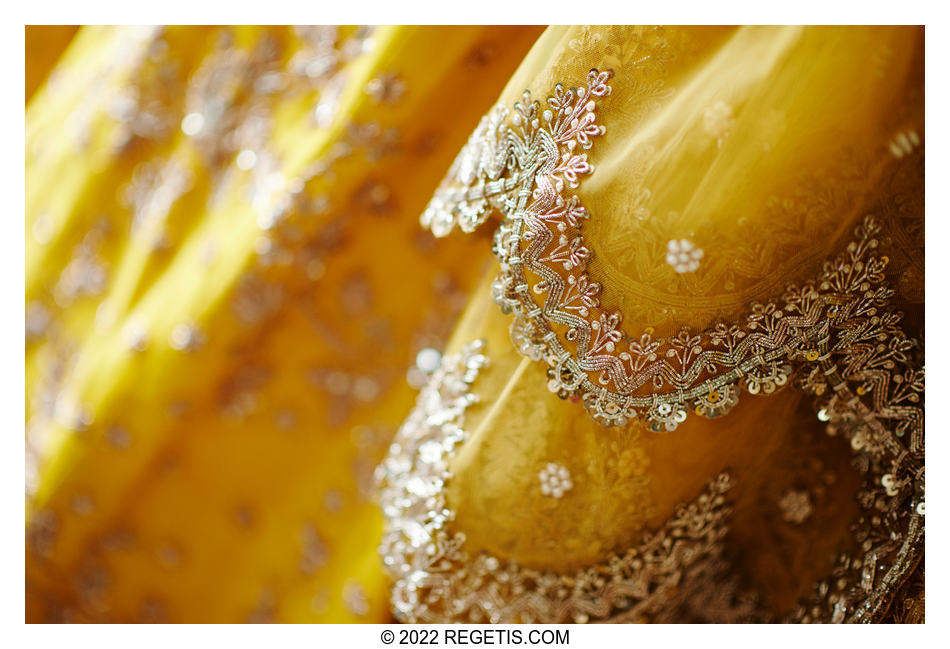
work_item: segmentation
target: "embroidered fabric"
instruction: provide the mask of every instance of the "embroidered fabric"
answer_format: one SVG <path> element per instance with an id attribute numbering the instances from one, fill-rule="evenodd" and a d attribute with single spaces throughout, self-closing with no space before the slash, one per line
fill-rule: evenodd
<path id="1" fill-rule="evenodd" d="M 881 620 L 898 594 L 912 581 L 922 559 L 925 515 L 923 409 L 924 380 L 923 351 L 918 341 L 908 338 L 900 328 L 901 315 L 886 307 L 893 290 L 867 288 L 865 304 L 840 326 L 839 336 L 821 339 L 815 366 L 800 374 L 797 382 L 805 392 L 815 395 L 818 419 L 827 422 L 826 433 L 846 439 L 855 453 L 854 466 L 863 476 L 864 484 L 856 496 L 864 512 L 853 527 L 858 553 L 842 553 L 831 576 L 817 584 L 813 596 L 794 611 L 788 621 L 872 622 Z M 865 237 L 873 233 L 873 224 L 863 226 Z M 858 252 L 861 244 L 851 245 L 848 253 Z M 860 262 L 854 261 L 849 268 L 859 270 Z"/>
<path id="2" fill-rule="evenodd" d="M 539 118 L 540 105 L 527 94 L 516 105 L 511 127 L 504 122 L 508 111 L 499 105 L 479 125 L 420 220 L 437 236 L 445 236 L 456 226 L 469 233 L 486 220 L 494 207 L 505 217 L 496 230 L 494 251 L 502 268 L 493 285 L 493 297 L 504 311 L 516 314 L 511 331 L 514 344 L 526 356 L 549 363 L 549 389 L 561 397 L 580 399 L 596 421 L 608 426 L 621 426 L 641 416 L 654 432 L 673 431 L 691 410 L 706 418 L 725 415 L 738 401 L 739 385 L 751 394 L 770 393 L 788 382 L 794 361 L 814 362 L 819 359 L 818 340 L 838 334 L 845 323 L 868 309 L 869 290 L 878 290 L 878 309 L 888 289 L 882 286 L 887 257 L 873 257 L 880 228 L 872 218 L 857 233 L 857 240 L 815 279 L 800 286 L 790 286 L 779 300 L 753 304 L 747 316 L 738 323 L 720 322 L 699 334 L 685 327 L 671 338 L 656 337 L 649 327 L 638 337 L 622 330 L 622 312 L 603 310 L 600 301 L 601 286 L 586 271 L 593 252 L 585 246 L 581 229 L 587 213 L 576 194 L 566 191 L 578 187 L 580 177 L 594 172 L 586 156 L 574 150 L 592 148 L 592 138 L 605 132 L 595 121 L 596 99 L 610 95 L 610 71 L 590 70 L 586 88 L 565 90 L 559 83 Z M 563 279 L 560 268 L 570 273 Z"/>
<path id="3" fill-rule="evenodd" d="M 449 461 L 465 438 L 465 410 L 478 399 L 471 389 L 480 369 L 488 363 L 482 342 L 476 341 L 453 355 L 447 355 L 421 391 L 415 408 L 396 435 L 387 458 L 375 472 L 386 524 L 380 550 L 385 569 L 394 580 L 391 597 L 393 611 L 401 622 L 528 622 L 649 621 L 674 602 L 686 573 L 708 581 L 721 567 L 722 541 L 726 533 L 730 509 L 725 499 L 731 484 L 728 472 L 715 477 L 695 500 L 680 507 L 660 530 L 645 535 L 639 544 L 570 575 L 531 569 L 482 551 L 473 556 L 466 551 L 464 534 L 451 528 L 455 515 L 444 499 L 445 485 L 450 478 Z"/>
<path id="4" fill-rule="evenodd" d="M 740 593 L 725 556 L 730 508 L 725 499 L 731 483 L 728 472 L 717 476 L 696 500 L 680 507 L 658 532 L 646 534 L 639 544 L 571 574 L 531 569 L 483 551 L 473 555 L 467 551 L 465 534 L 454 529 L 455 513 L 444 500 L 450 460 L 466 438 L 465 410 L 479 399 L 471 390 L 480 370 L 488 364 L 483 343 L 477 341 L 444 358 L 421 391 L 415 408 L 397 434 L 386 459 L 375 471 L 386 525 L 379 551 L 386 571 L 394 581 L 390 599 L 396 617 L 405 622 L 508 622 L 677 621 L 672 608 L 697 609 L 698 602 L 718 588 L 729 588 L 728 602 L 705 611 L 706 621 L 767 620 L 771 618 L 750 593 Z M 857 497 L 865 511 L 853 527 L 860 552 L 840 554 L 833 572 L 815 585 L 814 592 L 783 619 L 788 622 L 863 622 L 879 620 L 906 583 L 910 583 L 921 559 L 925 509 L 922 439 L 912 437 L 905 446 L 906 426 L 882 426 L 883 418 L 914 419 L 923 375 L 912 369 L 914 355 L 877 348 L 860 353 L 863 361 L 841 371 L 828 356 L 796 385 L 817 397 L 819 420 L 828 422 L 827 434 L 848 439 L 865 482 Z M 882 376 L 875 368 L 891 360 L 901 381 L 888 380 L 874 398 L 880 405 L 874 413 L 860 403 L 868 381 Z M 853 393 L 848 385 L 856 380 L 860 384 Z M 876 340 L 879 332 L 871 329 L 869 338 Z M 910 345 L 896 344 L 908 352 Z"/>
<path id="5" fill-rule="evenodd" d="M 437 236 L 445 236 L 456 227 L 470 233 L 499 213 L 493 248 L 501 267 L 492 289 L 495 302 L 514 317 L 510 331 L 513 344 L 525 357 L 548 363 L 548 388 L 563 398 L 582 401 L 594 420 L 606 426 L 623 426 L 638 418 L 656 432 L 673 431 L 692 412 L 709 419 L 724 416 L 737 404 L 742 389 L 751 394 L 769 394 L 789 384 L 815 396 L 818 420 L 828 423 L 827 433 L 848 440 L 864 484 L 857 496 L 864 512 L 853 528 L 859 551 L 840 554 L 837 566 L 785 620 L 799 622 L 866 622 L 884 619 L 896 597 L 919 582 L 924 523 L 923 355 L 921 343 L 905 335 L 893 290 L 884 279 L 890 259 L 881 253 L 882 241 L 898 256 L 908 238 L 872 215 L 860 220 L 849 243 L 810 279 L 790 285 L 774 299 L 751 303 L 746 315 L 736 321 L 721 321 L 700 332 L 684 327 L 672 336 L 657 336 L 651 327 L 634 336 L 622 329 L 623 313 L 601 306 L 601 285 L 587 272 L 593 255 L 581 232 L 589 215 L 573 190 L 594 170 L 585 153 L 606 130 L 596 120 L 597 103 L 610 95 L 610 70 L 589 72 L 586 87 L 565 90 L 559 83 L 544 107 L 526 93 L 511 114 L 500 105 L 483 119 L 424 213 L 421 222 Z M 671 241 L 666 260 L 677 273 L 690 273 L 703 261 L 703 252 L 690 240 Z M 731 113 L 719 106 L 706 120 L 721 142 L 730 128 Z M 899 159 L 914 150 L 915 131 L 892 142 L 891 153 Z M 419 600 L 412 600 L 405 618 L 422 620 Z M 797 500 L 798 511 L 785 514 L 793 521 L 808 515 Z M 901 280 L 901 294 L 907 294 L 909 269 Z M 454 594 L 460 602 L 477 585 Z M 451 562 L 437 569 L 457 570 Z"/>

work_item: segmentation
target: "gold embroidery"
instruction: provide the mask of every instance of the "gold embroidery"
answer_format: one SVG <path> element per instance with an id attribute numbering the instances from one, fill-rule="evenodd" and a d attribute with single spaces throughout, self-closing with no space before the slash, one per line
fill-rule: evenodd
<path id="1" fill-rule="evenodd" d="M 913 583 L 922 568 L 925 506 L 924 495 L 924 471 L 923 399 L 924 387 L 923 353 L 916 340 L 907 338 L 900 327 L 901 314 L 882 308 L 892 291 L 882 293 L 869 289 L 877 298 L 843 324 L 839 337 L 819 345 L 819 358 L 814 367 L 799 379 L 801 389 L 815 396 L 819 420 L 826 422 L 827 434 L 847 439 L 855 453 L 855 466 L 864 476 L 864 485 L 856 496 L 864 511 L 854 528 L 860 554 L 842 553 L 833 574 L 816 586 L 813 596 L 790 616 L 790 621 L 874 622 L 882 620 L 905 583 Z"/>
<path id="2" fill-rule="evenodd" d="M 539 105 L 527 96 L 515 106 L 514 127 L 505 124 L 506 110 L 498 106 L 479 126 L 421 220 L 441 237 L 458 224 L 463 231 L 475 230 L 497 208 L 504 218 L 496 230 L 494 248 L 502 269 L 492 289 L 496 303 L 516 316 L 510 330 L 514 344 L 523 355 L 549 363 L 549 388 L 563 398 L 580 398 L 595 419 L 605 425 L 623 425 L 642 414 L 653 431 L 673 431 L 691 409 L 704 417 L 724 416 L 737 401 L 740 384 L 753 394 L 773 392 L 790 382 L 819 397 L 818 418 L 828 424 L 828 433 L 848 438 L 867 482 L 859 497 L 867 511 L 856 526 L 861 556 L 842 555 L 834 574 L 816 586 L 815 595 L 789 616 L 790 621 L 873 621 L 883 618 L 902 583 L 914 581 L 922 553 L 924 505 L 923 432 L 923 367 L 917 341 L 907 338 L 901 328 L 902 315 L 890 306 L 894 291 L 883 281 L 888 258 L 878 253 L 881 223 L 870 215 L 856 228 L 854 240 L 811 281 L 788 287 L 779 300 L 755 304 L 739 324 L 720 323 L 698 334 L 686 328 L 665 339 L 648 329 L 638 338 L 621 331 L 621 313 L 602 310 L 599 285 L 585 271 L 592 254 L 579 231 L 587 215 L 577 196 L 565 191 L 594 170 L 584 155 L 568 174 L 558 161 L 570 161 L 579 141 L 562 140 L 538 119 Z M 590 71 L 587 89 L 565 92 L 559 84 L 547 102 L 561 116 L 586 101 L 587 137 L 603 133 L 594 120 L 595 98 L 609 95 L 609 72 Z M 679 241 L 671 265 L 687 274 L 701 257 Z M 904 155 L 913 151 L 913 140 L 907 135 L 894 141 Z M 553 123 L 550 109 L 542 115 L 545 123 Z M 903 241 L 904 233 L 886 233 Z M 540 306 L 531 293 L 544 297 Z"/>
<path id="3" fill-rule="evenodd" d="M 466 553 L 464 533 L 450 531 L 454 513 L 445 503 L 445 482 L 450 479 L 448 465 L 456 446 L 465 440 L 464 417 L 466 408 L 478 399 L 469 388 L 488 361 L 478 340 L 455 355 L 446 356 L 419 395 L 416 406 L 396 436 L 387 459 L 376 470 L 386 524 L 380 552 L 386 571 L 395 581 L 391 597 L 394 614 L 404 622 L 546 622 L 551 623 L 648 619 L 660 615 L 674 600 L 685 574 L 708 576 L 714 566 L 718 565 L 730 509 L 724 500 L 731 481 L 726 473 L 716 477 L 696 500 L 677 509 L 673 517 L 656 533 L 646 535 L 640 544 L 585 569 L 567 575 L 530 569 L 483 552 L 471 557 Z M 553 497 L 570 488 L 570 478 L 560 465 L 547 464 L 541 470 L 542 487 L 554 483 Z"/>
<path id="4" fill-rule="evenodd" d="M 643 414 L 652 431 L 673 431 L 691 409 L 706 416 L 724 415 L 735 401 L 738 384 L 752 394 L 769 393 L 788 383 L 793 367 L 789 361 L 811 363 L 819 359 L 818 342 L 842 334 L 853 316 L 882 307 L 890 292 L 883 284 L 886 258 L 874 256 L 880 225 L 870 217 L 856 231 L 857 240 L 814 281 L 789 288 L 779 301 L 754 305 L 740 325 L 721 323 L 699 334 L 685 328 L 667 339 L 646 332 L 637 339 L 621 330 L 622 313 L 602 310 L 599 297 L 601 287 L 585 270 L 593 253 L 584 244 L 580 228 L 588 215 L 577 196 L 565 190 L 578 187 L 579 178 L 594 171 L 586 156 L 574 154 L 578 146 L 586 150 L 605 129 L 595 123 L 596 99 L 610 95 L 610 72 L 590 71 L 586 88 L 565 90 L 559 83 L 539 119 L 540 104 L 526 93 L 523 102 L 516 103 L 512 126 L 506 125 L 507 110 L 499 106 L 485 117 L 453 165 L 448 181 L 438 191 L 420 220 L 438 236 L 447 235 L 456 224 L 467 233 L 484 223 L 493 208 L 501 209 L 504 219 L 496 230 L 494 250 L 502 267 L 493 287 L 494 298 L 504 311 L 516 314 L 511 334 L 517 348 L 530 357 L 549 363 L 549 388 L 563 398 L 580 398 L 596 420 L 607 426 L 621 426 Z M 721 406 L 710 407 L 721 393 L 729 396 Z M 531 293 L 544 297 L 540 307 Z"/>

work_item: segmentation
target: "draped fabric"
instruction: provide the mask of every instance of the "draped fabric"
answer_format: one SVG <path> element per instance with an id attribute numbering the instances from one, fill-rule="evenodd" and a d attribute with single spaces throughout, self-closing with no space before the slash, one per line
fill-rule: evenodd
<path id="1" fill-rule="evenodd" d="M 27 105 L 27 585 L 27 620 L 298 621 L 612 621 L 923 621 L 923 428 L 923 30 L 915 27 L 601 27 L 530 28 L 82 28 Z"/>
<path id="2" fill-rule="evenodd" d="M 491 234 L 499 265 L 489 271 L 459 322 L 449 351 L 480 338 L 488 362 L 469 389 L 478 400 L 464 411 L 464 440 L 446 459 L 444 504 L 455 518 L 444 526 L 428 524 L 424 542 L 439 545 L 439 533 L 463 535 L 458 551 L 446 540 L 444 555 L 479 574 L 485 586 L 440 579 L 419 552 L 399 553 L 403 569 L 428 566 L 430 581 L 393 571 L 401 586 L 394 598 L 407 619 L 566 620 L 623 616 L 632 599 L 638 620 L 881 620 L 899 589 L 891 620 L 922 616 L 921 538 L 923 489 L 922 395 L 923 391 L 923 139 L 922 32 L 916 28 L 691 27 L 687 28 L 552 27 L 540 38 L 457 160 L 423 216 L 423 223 L 445 240 Z M 623 553 L 672 520 L 723 470 L 730 474 L 732 512 L 715 532 L 726 541 L 692 548 L 693 558 L 662 554 L 654 572 Z M 703 553 L 729 567 L 691 581 L 669 572 L 668 563 L 683 572 Z M 422 520 L 408 508 L 392 518 L 390 549 L 412 535 L 404 522 Z M 403 446 L 432 433 L 411 423 L 397 441 Z M 577 586 L 595 569 L 617 584 Z M 388 470 L 392 500 L 400 495 L 398 463 Z M 489 606 L 465 595 L 474 590 L 482 599 L 499 589 L 507 594 Z M 504 581 L 491 577 L 498 560 L 508 561 Z M 471 556 L 493 557 L 489 568 Z M 521 592 L 541 595 L 541 607 Z M 421 458 L 412 470 L 429 470 Z"/>

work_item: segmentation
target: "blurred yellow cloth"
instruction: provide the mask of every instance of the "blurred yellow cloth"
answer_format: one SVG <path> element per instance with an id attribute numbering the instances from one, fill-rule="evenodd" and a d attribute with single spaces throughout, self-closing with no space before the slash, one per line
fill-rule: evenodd
<path id="1" fill-rule="evenodd" d="M 351 621 L 388 619 L 387 587 L 376 556 L 381 517 L 371 499 L 372 471 L 409 408 L 418 377 L 405 374 L 420 351 L 440 349 L 489 253 L 475 241 L 438 245 L 418 227 L 418 214 L 464 140 L 541 31 L 531 27 L 201 28 L 83 27 L 27 106 L 26 167 L 27 621 Z M 54 52 L 28 50 L 51 41 L 28 35 L 27 60 L 47 60 Z"/>
<path id="2" fill-rule="evenodd" d="M 27 104 L 36 91 L 45 81 L 52 68 L 58 63 L 60 57 L 78 30 L 78 26 L 64 25 L 48 25 L 44 26 L 25 26 L 25 58 L 26 62 L 25 79 L 25 96 Z"/>

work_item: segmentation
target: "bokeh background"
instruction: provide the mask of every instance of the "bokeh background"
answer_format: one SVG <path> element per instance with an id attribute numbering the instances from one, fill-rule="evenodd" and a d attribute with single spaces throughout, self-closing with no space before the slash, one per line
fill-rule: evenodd
<path id="1" fill-rule="evenodd" d="M 466 293 L 491 256 L 484 240 L 468 238 L 435 243 L 418 225 L 419 215 L 456 154 L 541 31 L 532 27 L 28 27 L 26 31 L 26 620 L 214 622 L 388 620 L 387 589 L 376 552 L 382 519 L 373 499 L 373 472 L 428 370 L 433 369 Z"/>

